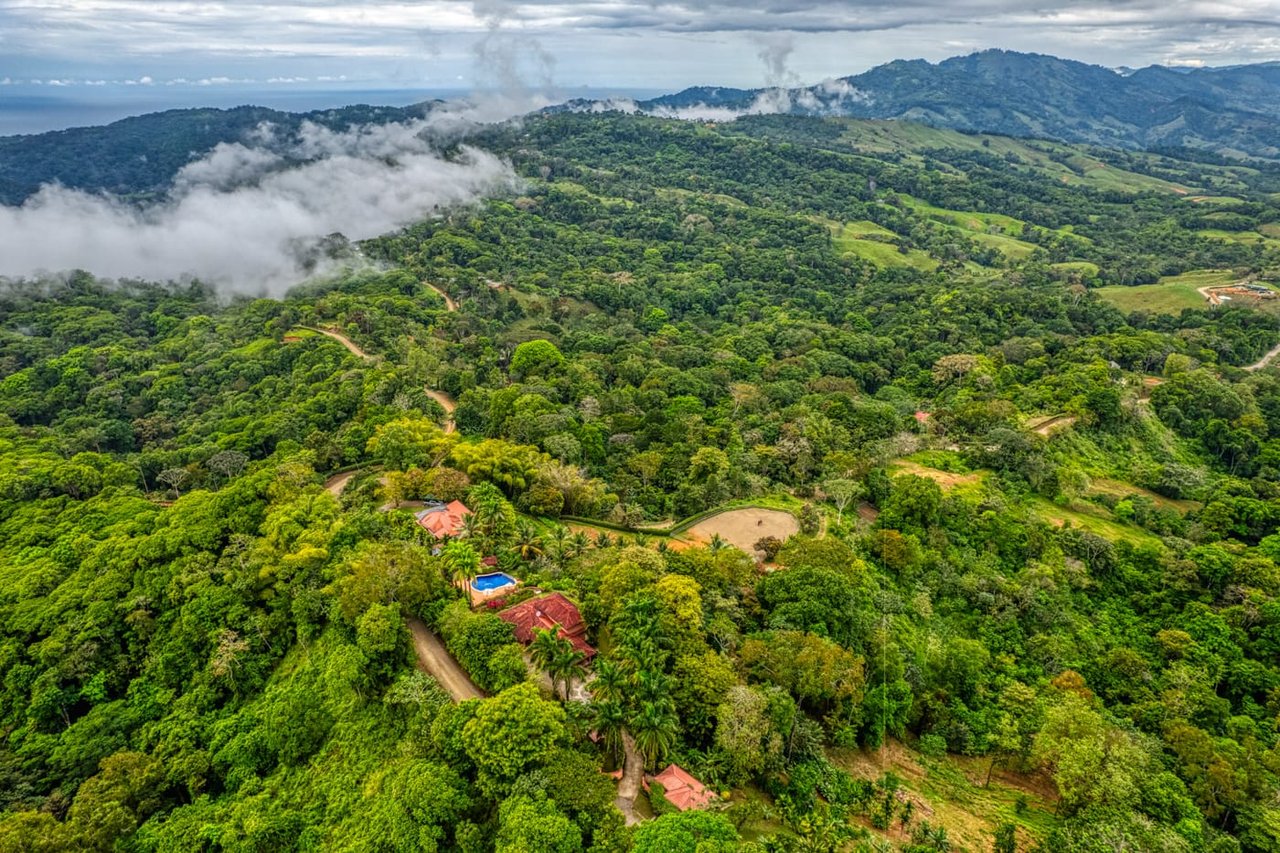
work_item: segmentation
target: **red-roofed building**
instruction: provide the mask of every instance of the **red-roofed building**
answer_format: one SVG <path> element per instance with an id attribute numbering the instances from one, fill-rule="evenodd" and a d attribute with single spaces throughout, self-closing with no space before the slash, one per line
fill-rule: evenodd
<path id="1" fill-rule="evenodd" d="M 415 516 L 419 525 L 430 533 L 437 539 L 443 539 L 459 535 L 464 528 L 464 518 L 472 514 L 471 510 L 459 501 L 455 500 L 446 505 L 442 504 L 428 506 L 418 512 Z"/>
<path id="2" fill-rule="evenodd" d="M 687 772 L 675 764 L 670 764 L 658 775 L 645 777 L 645 786 L 647 791 L 651 783 L 656 782 L 662 785 L 664 796 L 677 810 L 684 811 L 701 808 L 716 799 L 716 794 Z"/>
<path id="3" fill-rule="evenodd" d="M 498 613 L 499 618 L 513 625 L 516 640 L 528 646 L 533 640 L 535 630 L 540 629 L 554 631 L 561 637 L 568 640 L 590 660 L 597 651 L 585 641 L 586 626 L 578 608 L 561 593 L 556 592 L 528 600 Z"/>

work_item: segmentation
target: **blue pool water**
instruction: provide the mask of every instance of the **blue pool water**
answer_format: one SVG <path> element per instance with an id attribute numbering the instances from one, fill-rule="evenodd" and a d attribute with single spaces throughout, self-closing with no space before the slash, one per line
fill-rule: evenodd
<path id="1" fill-rule="evenodd" d="M 517 583 L 516 579 L 505 573 L 500 572 L 482 575 L 475 578 L 472 583 L 475 590 L 482 592 L 487 592 Z"/>

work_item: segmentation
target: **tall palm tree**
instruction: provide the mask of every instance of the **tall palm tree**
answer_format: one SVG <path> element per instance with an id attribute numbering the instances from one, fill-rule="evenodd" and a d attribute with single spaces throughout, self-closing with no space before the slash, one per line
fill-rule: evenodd
<path id="1" fill-rule="evenodd" d="M 632 685 L 632 674 L 623 666 L 613 659 L 603 658 L 597 661 L 594 668 L 595 677 L 590 686 L 593 697 L 598 703 L 623 703 Z"/>
<path id="2" fill-rule="evenodd" d="M 623 753 L 623 733 L 625 729 L 626 719 L 625 710 L 620 703 L 612 701 L 596 702 L 593 707 L 595 728 L 602 740 L 606 750 L 615 762 L 621 761 Z"/>
<path id="3" fill-rule="evenodd" d="M 480 556 L 469 543 L 459 540 L 452 540 L 447 542 L 442 550 L 441 555 L 451 580 L 456 584 L 460 583 L 464 586 L 479 574 L 481 563 Z"/>
<path id="4" fill-rule="evenodd" d="M 571 643 L 553 631 L 539 628 L 534 630 L 534 638 L 529 647 L 530 653 L 534 661 L 550 678 L 553 694 L 557 694 L 557 688 L 562 676 L 561 664 L 568 652 L 576 652 Z"/>
<path id="5" fill-rule="evenodd" d="M 562 640 L 563 645 L 561 651 L 551 663 L 551 672 L 558 676 L 563 686 L 563 701 L 568 703 L 575 676 L 578 674 L 580 665 L 585 659 L 585 653 L 575 648 L 568 640 Z"/>
<path id="6" fill-rule="evenodd" d="M 645 762 L 647 768 L 656 770 L 657 764 L 675 746 L 679 724 L 679 719 L 673 704 L 669 702 L 643 702 L 637 712 L 632 718 L 628 727 Z"/>
<path id="7" fill-rule="evenodd" d="M 535 527 L 527 521 L 522 520 L 517 524 L 515 541 L 512 546 L 516 554 L 524 561 L 530 562 L 542 556 L 544 552 L 544 545 Z"/>

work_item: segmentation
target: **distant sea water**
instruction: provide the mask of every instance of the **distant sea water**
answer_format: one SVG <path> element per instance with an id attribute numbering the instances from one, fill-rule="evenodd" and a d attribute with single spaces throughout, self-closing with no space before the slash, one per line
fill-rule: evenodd
<path id="1" fill-rule="evenodd" d="M 468 91 L 456 89 L 329 89 L 185 87 L 151 86 L 60 87 L 0 85 L 0 136 L 40 133 L 68 128 L 107 124 L 127 117 L 173 109 L 200 107 L 229 108 L 244 105 L 262 106 L 284 111 L 301 112 L 359 104 L 405 106 L 433 99 L 455 99 L 466 95 Z M 580 88 L 557 92 L 557 99 L 621 97 L 646 98 L 660 93 L 648 90 L 608 90 Z"/>

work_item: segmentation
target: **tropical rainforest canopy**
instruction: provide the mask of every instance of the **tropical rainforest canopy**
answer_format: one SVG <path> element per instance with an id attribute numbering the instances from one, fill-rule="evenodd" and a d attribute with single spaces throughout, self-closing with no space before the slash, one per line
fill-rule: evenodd
<path id="1" fill-rule="evenodd" d="M 1109 151 L 876 123 L 776 117 L 709 126 L 629 116 L 557 114 L 490 129 L 471 142 L 508 158 L 523 179 L 517 191 L 361 244 L 368 265 L 295 288 L 285 299 L 224 298 L 203 283 L 102 282 L 85 273 L 5 283 L 0 302 L 0 851 L 124 850 L 799 851 L 873 850 L 1276 851 L 1280 838 L 1280 370 L 1259 363 L 1280 340 L 1272 300 L 1177 303 L 1190 281 L 1262 283 L 1280 278 L 1280 172 L 1191 155 Z M 509 624 L 462 594 L 487 556 L 524 584 L 506 603 L 557 590 L 579 607 L 595 659 L 549 631 L 522 648 Z M 657 786 L 623 799 L 608 772 L 639 760 L 650 774 L 675 762 L 717 794 L 708 809 L 679 812 Z M 459 701 L 416 666 L 414 625 L 433 632 L 486 698 Z M 695 533 L 735 506 L 793 516 L 799 532 L 739 543 Z M 460 536 L 439 549 L 412 514 L 424 499 L 462 500 L 473 512 Z"/>

